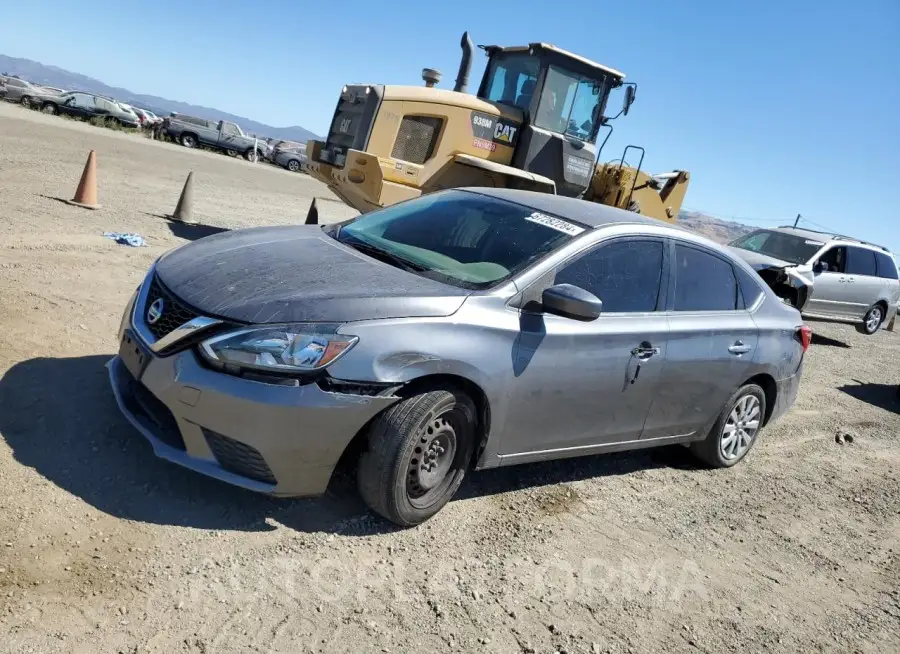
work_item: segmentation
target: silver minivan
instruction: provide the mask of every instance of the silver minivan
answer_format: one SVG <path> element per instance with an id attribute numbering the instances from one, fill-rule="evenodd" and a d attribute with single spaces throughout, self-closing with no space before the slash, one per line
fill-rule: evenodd
<path id="1" fill-rule="evenodd" d="M 781 227 L 774 229 L 758 229 L 729 243 L 732 251 L 745 259 L 782 298 L 797 308 L 807 317 L 856 323 L 864 334 L 872 335 L 884 326 L 892 326 L 900 300 L 900 282 L 896 263 L 888 248 L 840 235 L 790 227 Z"/>

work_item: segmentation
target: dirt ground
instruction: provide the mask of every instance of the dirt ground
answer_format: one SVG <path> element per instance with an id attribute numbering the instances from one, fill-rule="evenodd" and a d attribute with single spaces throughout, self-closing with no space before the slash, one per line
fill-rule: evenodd
<path id="1" fill-rule="evenodd" d="M 365 511 L 349 473 L 340 473 L 324 499 L 297 501 L 273 500 L 218 483 L 154 458 L 150 448 L 117 412 L 103 366 L 116 350 L 115 334 L 125 302 L 155 255 L 216 229 L 303 221 L 311 196 L 328 193 L 306 176 L 66 121 L 0 104 L 0 649 L 4 652 L 509 652 L 900 652 L 900 405 L 892 397 L 900 378 L 900 332 L 863 337 L 852 326 L 817 323 L 798 402 L 786 418 L 767 429 L 746 462 L 727 472 L 699 469 L 681 447 L 474 473 L 456 500 L 422 528 L 400 531 Z M 58 201 L 72 197 L 89 149 L 97 150 L 101 211 L 86 211 Z M 159 218 L 173 209 L 188 171 L 195 171 L 195 212 L 207 226 L 188 229 Z M 104 231 L 139 232 L 150 246 L 132 249 L 102 237 Z M 852 443 L 836 443 L 837 432 L 852 434 Z"/>

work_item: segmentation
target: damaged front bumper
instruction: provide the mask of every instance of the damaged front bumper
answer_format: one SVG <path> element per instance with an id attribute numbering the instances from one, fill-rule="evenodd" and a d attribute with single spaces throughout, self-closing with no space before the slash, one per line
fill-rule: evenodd
<path id="1" fill-rule="evenodd" d="M 760 276 L 775 293 L 787 303 L 802 312 L 812 294 L 814 280 L 811 266 L 776 266 L 765 264 L 757 264 L 752 266 Z"/>

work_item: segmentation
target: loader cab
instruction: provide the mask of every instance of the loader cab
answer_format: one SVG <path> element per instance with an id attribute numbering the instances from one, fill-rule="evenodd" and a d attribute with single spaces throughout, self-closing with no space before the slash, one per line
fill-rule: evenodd
<path id="1" fill-rule="evenodd" d="M 581 197 L 590 185 L 597 156 L 597 139 L 600 128 L 605 124 L 607 103 L 611 91 L 623 84 L 624 75 L 620 72 L 548 44 L 533 43 L 527 46 L 502 47 L 498 46 L 480 46 L 490 58 L 478 91 L 478 97 L 494 103 L 516 107 L 524 112 L 524 122 L 519 126 L 511 126 L 510 144 L 515 148 L 511 165 L 517 168 L 545 176 L 556 181 L 558 195 Z M 625 113 L 634 98 L 633 87 L 628 87 L 623 108 Z"/>

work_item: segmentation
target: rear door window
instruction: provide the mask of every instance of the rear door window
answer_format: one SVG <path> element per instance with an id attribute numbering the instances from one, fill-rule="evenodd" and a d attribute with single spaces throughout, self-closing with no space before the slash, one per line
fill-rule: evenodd
<path id="1" fill-rule="evenodd" d="M 674 311 L 732 311 L 737 309 L 738 288 L 732 265 L 723 259 L 694 247 L 676 244 L 675 249 L 675 260 L 676 266 Z"/>
<path id="2" fill-rule="evenodd" d="M 660 240 L 623 240 L 601 245 L 567 265 L 558 272 L 555 279 L 556 284 L 567 283 L 589 291 L 603 302 L 603 313 L 624 313 L 651 312 L 656 310 L 658 301 L 662 276 L 664 243 Z"/>
<path id="3" fill-rule="evenodd" d="M 875 253 L 877 268 L 877 273 L 879 277 L 889 279 L 898 279 L 898 272 L 894 260 L 887 254 L 879 252 Z"/>
<path id="4" fill-rule="evenodd" d="M 877 276 L 877 266 L 875 258 L 875 253 L 871 250 L 852 246 L 847 248 L 848 251 L 847 274 L 861 275 L 866 276 Z"/>

